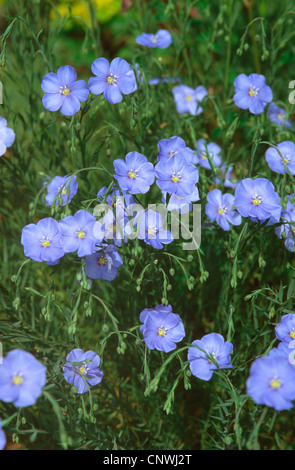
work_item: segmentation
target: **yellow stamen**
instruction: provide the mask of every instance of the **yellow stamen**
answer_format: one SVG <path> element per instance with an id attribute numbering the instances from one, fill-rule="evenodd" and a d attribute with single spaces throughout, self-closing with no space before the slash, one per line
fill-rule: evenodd
<path id="1" fill-rule="evenodd" d="M 109 84 L 113 84 L 115 82 L 115 78 L 111 75 L 107 78 L 107 80 Z"/>
<path id="2" fill-rule="evenodd" d="M 67 190 L 65 189 L 63 189 L 61 194 L 63 195 L 63 196 L 67 194 Z"/>
<path id="3" fill-rule="evenodd" d="M 134 179 L 136 177 L 136 173 L 134 171 L 130 171 L 128 175 L 131 179 Z"/>
<path id="4" fill-rule="evenodd" d="M 50 246 L 50 241 L 48 239 L 44 239 L 42 242 L 43 247 L 47 247 Z"/>
<path id="5" fill-rule="evenodd" d="M 175 175 L 172 177 L 172 181 L 174 182 L 178 182 L 179 180 L 179 176 Z"/>
<path id="6" fill-rule="evenodd" d="M 160 328 L 158 331 L 158 334 L 162 336 L 166 334 L 166 332 L 164 328 Z"/>
<path id="7" fill-rule="evenodd" d="M 79 369 L 79 373 L 83 375 L 86 375 L 86 370 L 84 366 L 81 366 Z"/>
<path id="8" fill-rule="evenodd" d="M 211 355 L 213 358 L 216 363 L 217 358 L 216 360 L 216 357 L 214 353 L 211 353 Z M 214 363 L 210 358 L 209 361 L 210 363 Z"/>
<path id="9" fill-rule="evenodd" d="M 258 205 L 261 204 L 261 200 L 258 198 L 253 198 L 253 203 L 254 205 Z"/>
<path id="10" fill-rule="evenodd" d="M 101 265 L 105 265 L 107 263 L 107 259 L 103 256 L 98 260 L 98 263 Z"/>
<path id="11" fill-rule="evenodd" d="M 65 96 L 69 94 L 70 92 L 69 88 L 65 86 L 61 89 L 61 93 Z"/>
<path id="12" fill-rule="evenodd" d="M 77 235 L 79 239 L 83 239 L 85 237 L 85 233 L 82 229 L 81 231 L 79 231 L 78 230 Z"/>
<path id="13" fill-rule="evenodd" d="M 192 95 L 187 95 L 186 98 L 187 101 L 191 101 L 192 99 Z"/>
<path id="14" fill-rule="evenodd" d="M 254 90 L 252 89 L 250 89 L 249 94 L 250 96 L 254 96 L 255 94 Z"/>
<path id="15" fill-rule="evenodd" d="M 15 385 L 19 385 L 23 382 L 23 378 L 21 376 L 17 375 L 13 377 L 13 382 Z"/>
<path id="16" fill-rule="evenodd" d="M 276 379 L 273 379 L 270 383 L 270 384 L 273 389 L 277 389 L 279 388 L 281 384 L 280 380 Z"/>
<path id="17" fill-rule="evenodd" d="M 295 330 L 294 329 L 290 332 L 290 336 L 294 339 L 295 339 Z"/>

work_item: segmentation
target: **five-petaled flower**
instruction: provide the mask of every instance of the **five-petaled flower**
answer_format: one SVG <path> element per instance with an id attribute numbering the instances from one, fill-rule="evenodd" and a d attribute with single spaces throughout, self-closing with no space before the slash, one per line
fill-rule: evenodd
<path id="1" fill-rule="evenodd" d="M 170 231 L 167 230 L 164 224 L 162 214 L 159 212 L 150 209 L 145 212 L 139 216 L 138 223 L 138 238 L 145 241 L 148 244 L 157 249 L 162 249 L 164 244 L 168 244 L 173 241 L 173 237 Z"/>
<path id="2" fill-rule="evenodd" d="M 253 363 L 250 369 L 250 374 L 246 384 L 247 386 L 247 392 L 257 404 L 271 407 L 278 411 L 290 409 L 293 407 L 292 401 L 295 399 L 295 369 L 285 356 L 284 353 L 278 350 L 276 351 L 272 350 L 268 356 L 258 358 Z"/>
<path id="3" fill-rule="evenodd" d="M 207 90 L 202 86 L 198 86 L 195 90 L 185 85 L 180 85 L 173 88 L 173 93 L 177 111 L 181 114 L 186 113 L 193 115 L 198 115 L 204 110 L 200 104 L 203 100 L 208 94 Z"/>
<path id="4" fill-rule="evenodd" d="M 140 319 L 143 324 L 141 327 L 141 331 L 143 334 L 145 342 L 148 348 L 152 350 L 156 349 L 168 353 L 176 348 L 176 343 L 182 341 L 185 335 L 184 327 L 181 319 L 179 315 L 172 312 L 172 306 L 159 305 L 152 309 L 146 309 L 141 312 Z"/>
<path id="5" fill-rule="evenodd" d="M 233 347 L 232 343 L 225 341 L 221 335 L 216 333 L 211 333 L 202 337 L 202 339 L 193 341 L 191 346 L 188 350 L 188 360 L 190 369 L 193 375 L 205 381 L 210 380 L 213 374 L 213 371 L 217 369 L 232 368 L 230 361 L 230 354 L 232 353 Z"/>
<path id="6" fill-rule="evenodd" d="M 193 161 L 194 164 L 198 164 L 206 169 L 210 169 L 214 165 L 218 167 L 221 165 L 221 159 L 220 155 L 221 149 L 216 143 L 212 142 L 208 143 L 203 139 L 198 139 L 196 149 L 197 151 L 194 156 Z"/>
<path id="7" fill-rule="evenodd" d="M 103 377 L 103 372 L 99 368 L 100 363 L 101 361 L 99 356 L 95 352 L 90 350 L 85 352 L 81 349 L 77 348 L 71 351 L 67 356 L 66 363 L 63 367 L 63 374 L 67 382 L 77 387 L 77 393 L 82 394 L 87 392 L 90 390 L 90 386 L 94 386 L 99 384 Z"/>
<path id="8" fill-rule="evenodd" d="M 207 194 L 207 202 L 205 209 L 206 214 L 211 221 L 216 221 L 221 228 L 226 231 L 230 230 L 230 224 L 236 225 L 240 225 L 242 221 L 241 215 L 237 211 L 232 209 L 234 202 L 234 196 L 228 193 L 222 194 L 220 190 L 214 189 Z"/>
<path id="9" fill-rule="evenodd" d="M 158 161 L 167 160 L 173 156 L 173 155 L 177 155 L 182 157 L 188 162 L 186 163 L 191 163 L 193 159 L 194 154 L 193 150 L 187 147 L 184 140 L 180 137 L 174 136 L 169 139 L 163 139 L 158 142 L 159 153 L 158 156 Z"/>
<path id="10" fill-rule="evenodd" d="M 7 402 L 13 402 L 16 407 L 27 407 L 35 404 L 42 391 L 42 389 L 46 383 L 46 367 L 41 363 L 30 353 L 26 351 L 18 349 L 16 349 L 9 352 L 0 366 L 0 400 Z"/>
<path id="11" fill-rule="evenodd" d="M 50 111 L 56 111 L 60 109 L 60 112 L 65 115 L 70 116 L 76 114 L 80 108 L 80 103 L 88 99 L 89 90 L 85 82 L 81 80 L 76 81 L 77 75 L 73 67 L 66 65 L 59 68 L 56 74 L 51 72 L 46 75 L 43 79 L 41 85 L 42 90 L 46 93 L 42 99 L 43 104 L 46 109 Z"/>
<path id="12" fill-rule="evenodd" d="M 199 178 L 199 173 L 197 168 L 191 163 L 187 163 L 186 159 L 179 155 L 173 155 L 168 159 L 159 161 L 155 168 L 157 179 L 156 183 L 161 190 L 179 196 L 184 196 L 193 193 L 195 186 Z"/>
<path id="13" fill-rule="evenodd" d="M 40 262 L 45 261 L 50 263 L 60 259 L 64 255 L 64 251 L 61 245 L 61 237 L 58 222 L 51 218 L 45 218 L 38 221 L 37 224 L 29 224 L 22 229 L 21 242 L 24 248 L 24 254 L 35 261 Z"/>
<path id="14" fill-rule="evenodd" d="M 94 280 L 103 279 L 109 281 L 114 280 L 118 273 L 118 269 L 123 263 L 122 259 L 115 246 L 113 245 L 106 246 L 108 247 L 97 248 L 94 253 L 90 255 L 85 257 L 86 266 L 85 267 L 85 273 L 87 277 Z"/>
<path id="15" fill-rule="evenodd" d="M 237 106 L 242 109 L 248 109 L 253 114 L 259 114 L 263 112 L 266 105 L 272 101 L 273 96 L 271 88 L 265 84 L 265 77 L 262 75 L 253 73 L 248 76 L 241 74 L 236 78 L 234 82 L 235 90 L 234 101 Z"/>
<path id="16" fill-rule="evenodd" d="M 140 45 L 152 48 L 157 47 L 163 49 L 169 47 L 172 42 L 172 37 L 168 30 L 162 29 L 155 34 L 145 33 L 140 34 L 142 35 L 137 36 L 136 41 Z"/>
<path id="17" fill-rule="evenodd" d="M 96 221 L 96 217 L 86 210 L 80 210 L 73 216 L 68 216 L 62 219 L 59 224 L 61 236 L 61 245 L 65 253 L 76 252 L 79 257 L 83 257 L 91 254 L 94 250 L 96 244 L 101 242 L 103 239 L 97 239 L 94 233 L 94 228 Z"/>
<path id="18" fill-rule="evenodd" d="M 273 224 L 279 221 L 281 216 L 282 208 L 279 195 L 275 191 L 273 184 L 268 179 L 262 178 L 253 179 L 247 178 L 238 183 L 235 192 L 235 197 L 234 204 L 239 213 L 244 217 L 249 217 L 252 221 L 256 222 L 260 221 L 262 224 L 268 220 L 267 226 Z"/>
<path id="19" fill-rule="evenodd" d="M 64 206 L 71 201 L 73 197 L 77 192 L 78 188 L 78 184 L 76 181 L 76 175 L 72 176 L 66 176 L 64 177 L 60 176 L 56 176 L 51 180 L 47 186 L 47 193 L 45 197 L 46 203 L 50 206 L 55 202 L 56 207 L 58 205 Z"/>
<path id="20" fill-rule="evenodd" d="M 95 76 L 90 78 L 88 84 L 91 92 L 96 95 L 103 94 L 106 100 L 113 104 L 119 103 L 122 99 L 122 94 L 129 94 L 135 91 L 136 85 L 135 75 L 126 61 L 120 58 L 114 58 L 110 65 L 108 60 L 104 58 L 98 58 L 93 63 L 91 69 Z"/>
<path id="21" fill-rule="evenodd" d="M 131 194 L 147 193 L 155 179 L 155 170 L 152 163 L 148 162 L 147 158 L 143 155 L 135 151 L 126 154 L 125 161 L 122 159 L 117 159 L 113 162 L 116 174 L 113 176 L 116 178 L 121 189 L 127 191 Z"/>
<path id="22" fill-rule="evenodd" d="M 287 119 L 287 114 L 285 110 L 277 106 L 275 103 L 271 102 L 268 107 L 267 113 L 271 122 L 280 126 L 283 127 L 291 129 L 293 128 L 293 125 L 291 121 Z"/>

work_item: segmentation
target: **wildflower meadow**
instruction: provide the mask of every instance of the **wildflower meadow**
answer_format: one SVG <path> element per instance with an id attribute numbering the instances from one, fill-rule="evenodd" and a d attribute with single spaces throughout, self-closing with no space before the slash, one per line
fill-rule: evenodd
<path id="1" fill-rule="evenodd" d="M 0 450 L 178 451 L 215 450 L 295 450 L 295 258 L 295 1 L 252 0 L 30 0 L 0 0 L 0 253 Z"/>

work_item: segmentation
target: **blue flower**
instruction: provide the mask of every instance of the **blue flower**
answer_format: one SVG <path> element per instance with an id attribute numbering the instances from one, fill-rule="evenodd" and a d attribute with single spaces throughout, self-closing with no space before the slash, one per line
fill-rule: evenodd
<path id="1" fill-rule="evenodd" d="M 192 209 L 192 202 L 195 202 L 199 200 L 199 192 L 197 188 L 198 187 L 195 187 L 192 193 L 187 195 L 182 196 L 178 196 L 174 194 L 170 195 L 169 201 L 167 205 L 167 210 L 170 211 L 176 210 L 181 213 L 184 214 L 191 211 Z M 165 205 L 166 199 L 167 192 L 162 192 L 163 196 L 163 202 Z"/>
<path id="2" fill-rule="evenodd" d="M 131 194 L 146 193 L 154 182 L 155 178 L 155 171 L 153 165 L 149 162 L 145 156 L 135 151 L 127 154 L 124 161 L 123 159 L 117 159 L 113 161 L 116 173 L 114 176 L 117 180 L 119 185 L 122 190 L 127 190 Z"/>
<path id="3" fill-rule="evenodd" d="M 279 354 L 283 355 L 288 361 L 288 362 L 294 366 L 295 366 L 295 338 L 293 341 L 287 342 L 284 341 L 280 342 L 277 348 L 272 349 L 269 353 L 269 356 L 273 356 Z"/>
<path id="4" fill-rule="evenodd" d="M 24 255 L 38 262 L 46 261 L 51 263 L 59 259 L 64 255 L 64 251 L 61 246 L 60 242 L 61 236 L 60 238 L 59 224 L 52 218 L 45 218 L 38 221 L 37 224 L 29 224 L 22 229 L 21 242 L 24 248 Z"/>
<path id="5" fill-rule="evenodd" d="M 295 369 L 284 356 L 281 352 L 256 359 L 253 363 L 250 369 L 250 374 L 247 383 L 247 392 L 257 404 L 271 407 L 278 411 L 290 409 L 293 405 L 291 401 L 295 399 Z"/>
<path id="6" fill-rule="evenodd" d="M 109 242 L 111 240 L 117 246 L 122 247 L 122 239 L 127 244 L 127 238 L 125 232 L 125 223 L 128 219 L 125 215 L 124 208 L 118 211 L 115 216 L 111 208 L 105 212 L 105 214 L 101 220 L 97 222 L 94 228 L 94 234 L 97 239 L 106 240 Z"/>
<path id="7" fill-rule="evenodd" d="M 234 101 L 237 106 L 242 109 L 248 109 L 253 114 L 259 114 L 263 112 L 266 104 L 271 102 L 273 98 L 272 90 L 269 86 L 265 85 L 265 77 L 262 75 L 253 73 L 248 76 L 241 74 L 236 78 L 234 82 L 235 90 Z"/>
<path id="8" fill-rule="evenodd" d="M 4 155 L 8 147 L 10 147 L 13 145 L 15 138 L 15 134 L 13 130 L 7 127 L 7 120 L 2 117 L 0 117 L 0 157 Z"/>
<path id="9" fill-rule="evenodd" d="M 226 231 L 230 230 L 230 223 L 234 225 L 240 225 L 242 221 L 241 215 L 237 211 L 232 209 L 234 202 L 234 196 L 228 193 L 222 194 L 219 189 L 214 189 L 208 193 L 207 196 L 208 203 L 206 204 L 205 211 L 207 215 L 211 221 L 216 221 L 221 228 Z"/>
<path id="10" fill-rule="evenodd" d="M 182 156 L 187 162 L 187 163 L 191 163 L 193 159 L 194 154 L 193 150 L 187 147 L 184 140 L 180 137 L 175 136 L 168 139 L 163 139 L 158 142 L 159 153 L 158 156 L 158 161 L 167 160 L 174 155 Z"/>
<path id="11" fill-rule="evenodd" d="M 19 349 L 14 350 L 9 352 L 0 366 L 0 400 L 7 402 L 13 402 L 16 407 L 25 407 L 34 405 L 39 397 L 46 382 L 46 367 L 42 364 L 30 353 Z"/>
<path id="12" fill-rule="evenodd" d="M 162 249 L 164 244 L 168 244 L 173 241 L 173 237 L 170 231 L 168 231 L 165 226 L 164 228 L 162 215 L 158 212 L 149 209 L 143 214 L 141 214 L 138 223 L 138 238 L 145 241 L 148 244 L 157 249 Z"/>
<path id="13" fill-rule="evenodd" d="M 265 154 L 266 160 L 269 166 L 274 172 L 282 174 L 286 173 L 286 167 L 293 176 L 295 173 L 295 144 L 289 141 L 285 141 L 277 144 L 277 149 L 273 147 L 268 148 Z"/>
<path id="14" fill-rule="evenodd" d="M 239 213 L 244 217 L 250 217 L 252 221 L 256 222 L 260 221 L 262 223 L 269 220 L 267 226 L 277 222 L 280 220 L 282 208 L 279 195 L 275 192 L 273 184 L 268 180 L 264 178 L 250 179 L 252 178 L 247 178 L 241 181 L 240 181 L 235 190 L 235 199 L 234 204 Z"/>
<path id="15" fill-rule="evenodd" d="M 231 166 L 228 167 L 226 171 L 226 165 L 222 165 L 219 170 L 220 170 L 221 177 L 224 178 L 224 187 L 228 187 L 234 189 L 235 189 L 238 183 L 237 179 L 236 181 L 233 175 L 233 167 Z M 217 175 L 215 178 L 215 182 L 218 186 L 221 182 L 220 179 Z"/>
<path id="16" fill-rule="evenodd" d="M 146 308 L 141 312 L 140 316 L 140 320 L 142 324 L 140 327 L 140 331 L 143 333 L 144 333 L 146 320 L 149 314 L 155 311 L 159 311 L 172 312 L 172 308 L 171 305 L 159 304 L 161 305 L 158 305 L 154 308 Z"/>
<path id="17" fill-rule="evenodd" d="M 68 216 L 62 219 L 59 224 L 61 236 L 61 245 L 65 253 L 75 252 L 77 249 L 77 254 L 79 257 L 83 257 L 92 253 L 97 243 L 102 242 L 96 238 L 93 232 L 94 226 L 96 222 L 96 218 L 92 214 L 85 210 L 80 210 L 73 216 Z"/>
<path id="18" fill-rule="evenodd" d="M 135 204 L 135 201 L 132 195 L 131 195 L 125 190 L 120 190 L 113 186 L 111 190 L 106 199 L 107 204 L 115 211 L 117 217 L 121 218 L 122 217 L 130 214 L 130 210 L 132 210 L 132 205 Z M 107 191 L 107 187 L 103 187 L 97 194 L 97 197 L 101 203 L 102 199 L 103 200 Z"/>
<path id="19" fill-rule="evenodd" d="M 193 164 L 189 163 L 182 157 L 178 155 L 174 155 L 166 160 L 162 160 L 158 162 L 155 168 L 157 179 L 156 183 L 161 190 L 179 196 L 184 196 L 193 193 L 195 186 L 199 178 L 199 173 L 197 168 Z"/>
<path id="20" fill-rule="evenodd" d="M 286 215 L 286 214 L 290 215 L 294 215 L 295 211 L 295 206 L 293 201 L 295 200 L 295 194 L 292 194 L 287 196 L 287 202 L 286 209 L 283 213 L 282 215 Z"/>
<path id="21" fill-rule="evenodd" d="M 269 106 L 267 112 L 268 115 L 271 122 L 279 125 L 280 126 L 291 129 L 293 128 L 292 122 L 291 121 L 286 119 L 287 114 L 285 110 L 279 107 L 274 103 L 272 101 Z"/>
<path id="22" fill-rule="evenodd" d="M 78 188 L 78 184 L 76 181 L 76 175 L 72 176 L 74 177 L 68 176 L 63 177 L 59 176 L 54 177 L 47 186 L 47 193 L 45 198 L 48 205 L 51 206 L 56 198 L 55 205 L 59 205 L 59 200 L 62 199 L 61 206 L 64 206 L 71 201 L 73 197 L 77 192 Z"/>
<path id="23" fill-rule="evenodd" d="M 282 214 L 283 223 L 275 228 L 275 233 L 280 239 L 285 238 L 285 246 L 288 251 L 292 252 L 294 251 L 295 221 L 295 205 L 290 201 L 291 197 L 294 198 L 294 195 L 290 196 L 287 196 L 288 200 L 287 201 L 286 210 L 283 211 Z"/>
<path id="24" fill-rule="evenodd" d="M 172 37 L 170 33 L 166 30 L 162 29 L 155 34 L 142 33 L 141 35 L 137 36 L 136 41 L 140 45 L 153 48 L 156 47 L 163 49 L 167 48 L 172 42 Z"/>
<path id="25" fill-rule="evenodd" d="M 181 82 L 180 78 L 176 77 L 156 77 L 149 80 L 148 85 L 156 85 L 160 83 L 174 83 Z"/>
<path id="26" fill-rule="evenodd" d="M 5 448 L 7 440 L 6 439 L 5 433 L 4 432 L 2 428 L 2 422 L 0 419 L 0 450 L 3 450 Z"/>
<path id="27" fill-rule="evenodd" d="M 295 315 L 294 313 L 290 313 L 283 316 L 281 320 L 277 325 L 275 329 L 276 336 L 278 340 L 283 341 L 288 343 L 293 340 L 295 339 Z"/>
<path id="28" fill-rule="evenodd" d="M 98 58 L 93 63 L 91 69 L 95 76 L 89 79 L 89 89 L 93 94 L 98 95 L 103 93 L 106 100 L 113 104 L 119 103 L 122 99 L 122 94 L 130 94 L 137 88 L 134 72 L 130 69 L 130 65 L 124 60 L 120 58 L 114 58 L 110 65 L 108 60 L 104 58 Z"/>
<path id="29" fill-rule="evenodd" d="M 67 363 L 63 367 L 63 374 L 67 382 L 77 387 L 77 393 L 82 394 L 87 392 L 90 390 L 90 386 L 94 386 L 99 384 L 103 377 L 103 372 L 99 368 L 100 363 L 101 361 L 99 356 L 95 352 L 91 351 L 84 352 L 82 349 L 76 348 L 69 353 L 66 359 Z"/>
<path id="30" fill-rule="evenodd" d="M 275 230 L 276 235 L 281 239 L 284 238 L 285 240 L 285 246 L 288 251 L 293 252 L 294 250 L 294 246 L 295 224 L 295 212 L 290 212 L 286 211 L 282 213 L 282 216 L 284 223 L 279 226 L 276 227 Z"/>
<path id="31" fill-rule="evenodd" d="M 145 342 L 149 349 L 153 350 L 155 349 L 166 352 L 170 352 L 176 348 L 176 343 L 182 341 L 185 335 L 185 332 L 183 324 L 178 314 L 172 313 L 172 308 L 169 306 L 160 305 L 152 309 L 145 309 L 142 313 L 141 311 L 140 319 L 143 323 L 141 330 L 143 334 Z"/>
<path id="32" fill-rule="evenodd" d="M 213 374 L 213 371 L 217 369 L 232 368 L 230 361 L 230 354 L 232 353 L 233 347 L 232 343 L 225 341 L 222 335 L 215 333 L 204 335 L 201 340 L 196 340 L 192 342 L 192 346 L 188 350 L 188 358 L 190 370 L 194 376 L 206 381 L 210 380 Z"/>
<path id="33" fill-rule="evenodd" d="M 116 277 L 118 272 L 118 268 L 123 264 L 122 258 L 117 251 L 115 245 L 109 245 L 100 252 L 98 248 L 95 253 L 85 257 L 86 266 L 85 267 L 85 275 L 91 279 L 97 280 L 101 278 L 108 281 L 112 281 Z"/>
<path id="34" fill-rule="evenodd" d="M 184 85 L 181 85 L 174 87 L 172 91 L 173 93 L 177 111 L 181 114 L 185 113 L 189 113 L 193 115 L 199 115 L 204 109 L 199 105 L 203 101 L 204 97 L 208 95 L 207 90 L 202 86 L 198 86 L 195 90 L 189 87 Z"/>
<path id="35" fill-rule="evenodd" d="M 193 164 L 201 164 L 199 165 L 206 169 L 211 169 L 211 165 L 220 166 L 221 164 L 221 159 L 220 155 L 221 149 L 216 143 L 212 142 L 208 143 L 203 139 L 199 139 L 197 142 L 197 146 L 196 148 L 198 152 L 194 155 Z M 209 158 L 211 162 L 210 166 Z"/>
<path id="36" fill-rule="evenodd" d="M 87 100 L 89 92 L 87 85 L 83 80 L 76 81 L 77 75 L 73 67 L 66 65 L 59 68 L 56 74 L 54 73 L 48 73 L 43 79 L 41 85 L 42 90 L 46 93 L 42 99 L 44 107 L 50 111 L 56 111 L 60 109 L 61 113 L 68 116 L 76 114 L 80 108 L 80 102 Z"/>

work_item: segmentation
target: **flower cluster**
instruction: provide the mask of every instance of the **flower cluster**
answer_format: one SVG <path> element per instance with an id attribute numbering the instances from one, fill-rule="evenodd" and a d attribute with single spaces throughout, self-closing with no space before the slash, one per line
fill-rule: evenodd
<path id="1" fill-rule="evenodd" d="M 56 215 L 63 206 L 68 210 L 59 220 L 47 217 L 23 227 L 21 238 L 25 256 L 37 262 L 46 262 L 50 265 L 57 264 L 63 256 L 74 252 L 81 261 L 88 279 L 112 281 L 117 277 L 119 268 L 123 265 L 123 257 L 127 235 L 134 234 L 148 246 L 148 250 L 160 250 L 174 241 L 173 235 L 166 227 L 166 220 L 160 212 L 150 209 L 139 211 L 130 222 L 138 195 L 146 195 L 154 184 L 168 211 L 190 211 L 193 203 L 200 199 L 197 185 L 209 169 L 213 188 L 207 193 L 205 211 L 208 218 L 226 232 L 242 224 L 242 217 L 249 218 L 252 222 L 268 225 L 276 225 L 275 234 L 284 239 L 286 248 L 294 252 L 294 236 L 295 208 L 290 195 L 285 208 L 275 187 L 266 177 L 247 178 L 237 181 L 229 161 L 222 161 L 223 150 L 206 132 L 199 132 L 191 149 L 180 135 L 158 140 L 157 161 L 152 162 L 144 155 L 133 149 L 123 158 L 113 160 L 114 172 L 112 182 L 98 191 L 97 198 L 100 206 L 107 206 L 100 221 L 89 210 L 81 209 L 72 214 L 68 206 L 78 191 L 76 175 L 57 176 L 44 183 L 44 196 L 46 204 Z M 42 99 L 45 108 L 52 112 L 60 110 L 64 116 L 72 116 L 79 112 L 82 103 L 86 102 L 81 112 L 86 112 L 89 94 L 101 95 L 111 104 L 121 103 L 123 96 L 138 92 L 144 80 L 138 65 L 133 68 L 124 59 L 116 57 L 111 61 L 98 57 L 91 66 L 93 75 L 88 82 L 78 80 L 75 69 L 68 65 L 61 66 L 56 73 L 48 73 L 42 80 L 41 87 L 45 94 Z M 247 383 L 247 392 L 256 403 L 282 410 L 291 408 L 295 395 L 295 369 L 291 357 L 295 358 L 295 313 L 285 314 L 276 328 L 276 336 L 282 342 L 266 356 L 256 359 L 252 365 Z M 14 350 L 7 355 L 0 369 L 0 400 L 22 407 L 35 404 L 46 382 L 46 368 L 30 354 L 21 350 Z M 175 350 L 185 336 L 184 322 L 169 304 L 144 309 L 140 314 L 140 331 L 147 349 L 168 353 Z M 283 128 L 283 132 L 292 128 L 286 112 L 272 103 L 273 94 L 263 75 L 253 73 L 248 76 L 241 73 L 234 81 L 235 92 L 233 99 L 235 106 L 256 115 L 263 113 L 266 108 L 270 120 Z M 232 369 L 231 358 L 233 344 L 217 333 L 209 333 L 188 346 L 187 364 L 193 376 L 208 382 L 217 369 Z M 84 394 L 102 381 L 103 373 L 99 368 L 101 359 L 94 351 L 75 348 L 68 354 L 63 369 L 64 379 L 76 388 L 78 394 Z M 178 114 L 197 116 L 204 111 L 203 106 L 209 91 L 201 85 L 194 88 L 181 84 L 173 87 L 172 92 Z M 295 144 L 290 141 L 282 141 L 265 150 L 265 160 L 273 172 L 284 175 L 295 175 Z M 160 30 L 155 34 L 144 33 L 135 38 L 138 44 L 144 47 L 166 49 L 172 44 L 172 36 L 167 30 Z M 4 118 L 0 118 L 0 157 L 13 144 L 15 136 Z M 173 85 L 180 79 L 171 77 L 150 79 L 149 84 L 165 83 Z M 0 448 L 5 446 L 5 437 L 0 423 Z M 223 192 L 224 186 L 235 193 Z"/>
<path id="2" fill-rule="evenodd" d="M 106 100 L 113 104 L 118 103 L 122 100 L 122 94 L 129 94 L 135 91 L 137 87 L 134 73 L 130 66 L 124 59 L 116 58 L 110 64 L 108 60 L 104 58 L 98 58 L 93 63 L 91 69 L 95 77 L 90 77 L 88 87 L 84 80 L 76 80 L 77 76 L 76 72 L 73 67 L 66 65 L 59 68 L 56 74 L 52 72 L 48 73 L 42 80 L 41 87 L 45 93 L 42 99 L 44 107 L 50 111 L 58 111 L 67 116 L 71 116 L 77 113 L 80 109 L 81 103 L 87 100 L 89 94 L 89 90 L 95 95 L 103 94 Z"/>

